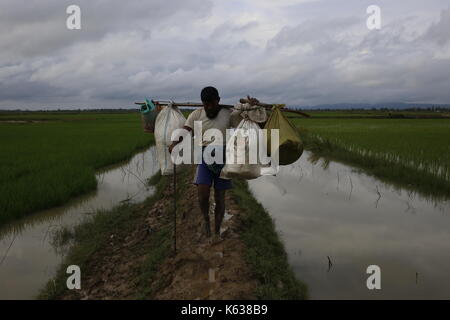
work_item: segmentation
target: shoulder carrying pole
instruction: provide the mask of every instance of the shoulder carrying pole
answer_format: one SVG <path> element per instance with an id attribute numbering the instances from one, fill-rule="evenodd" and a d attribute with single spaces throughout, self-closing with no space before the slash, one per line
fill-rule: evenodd
<path id="1" fill-rule="evenodd" d="M 173 102 L 172 105 L 178 107 L 203 107 L 202 103 L 189 102 L 179 103 Z M 310 115 L 303 112 L 297 110 L 293 110 L 282 108 L 281 111 L 284 112 L 299 114 L 300 115 L 307 118 L 311 117 Z M 167 105 L 172 102 L 168 101 L 156 101 L 152 100 L 152 101 L 156 106 L 160 106 Z M 259 103 L 257 105 L 265 108 L 269 110 L 274 106 L 273 104 Z M 234 108 L 234 106 L 232 105 L 220 104 L 220 106 L 228 108 Z M 147 104 L 144 102 L 135 102 L 136 105 L 142 105 L 140 106 Z M 248 102 L 246 99 L 240 99 L 240 103 L 244 103 Z"/>

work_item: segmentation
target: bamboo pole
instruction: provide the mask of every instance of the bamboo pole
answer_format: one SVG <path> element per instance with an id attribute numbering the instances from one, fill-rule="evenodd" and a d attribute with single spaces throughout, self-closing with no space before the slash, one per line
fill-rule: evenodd
<path id="1" fill-rule="evenodd" d="M 178 107 L 203 107 L 203 104 L 201 103 L 186 102 L 182 103 L 175 103 L 175 102 L 171 105 Z M 172 102 L 160 101 L 151 101 L 156 105 L 167 105 L 171 103 Z M 233 108 L 235 106 L 231 105 L 221 104 L 219 105 L 223 107 Z M 135 102 L 136 105 L 144 105 L 147 103 L 143 102 Z"/>
<path id="2" fill-rule="evenodd" d="M 173 106 L 180 107 L 203 107 L 202 103 L 185 102 L 179 103 L 180 102 L 162 101 L 152 101 L 154 104 L 158 106 L 163 105 L 167 105 L 171 103 L 172 103 Z M 300 111 L 287 109 L 282 108 L 281 111 L 284 112 L 299 114 L 300 115 L 307 118 L 311 117 L 310 115 Z M 259 106 L 263 107 L 267 109 L 271 109 L 274 105 L 275 104 L 258 103 L 257 106 Z M 221 107 L 234 108 L 234 106 L 232 105 L 220 104 Z M 135 102 L 136 105 L 142 105 L 140 106 L 147 104 L 144 102 Z M 241 99 L 240 102 L 242 103 L 246 103 L 247 99 Z"/>

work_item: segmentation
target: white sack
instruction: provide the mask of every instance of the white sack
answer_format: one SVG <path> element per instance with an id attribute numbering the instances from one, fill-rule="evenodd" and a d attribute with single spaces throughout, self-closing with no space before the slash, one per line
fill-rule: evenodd
<path id="1" fill-rule="evenodd" d="M 256 163 L 250 164 L 249 154 L 251 149 L 257 150 L 259 138 L 258 131 L 261 128 L 254 121 L 247 119 L 243 119 L 239 124 L 227 143 L 226 150 L 226 163 L 221 172 L 220 178 L 230 179 L 234 177 L 241 178 L 249 180 L 257 178 L 261 175 L 261 165 L 259 162 L 258 154 L 256 151 Z M 252 131 L 255 135 L 251 140 L 249 135 Z M 234 153 L 234 159 L 235 159 L 232 165 L 231 160 Z M 243 146 L 238 144 L 242 142 L 243 142 Z"/>
<path id="2" fill-rule="evenodd" d="M 157 152 L 157 155 L 162 175 L 173 175 L 173 163 L 168 148 L 172 143 L 171 136 L 174 131 L 175 130 L 183 127 L 185 123 L 186 119 L 177 107 L 171 104 L 164 107 L 159 113 L 156 119 L 155 124 L 155 130 L 154 134 Z"/>

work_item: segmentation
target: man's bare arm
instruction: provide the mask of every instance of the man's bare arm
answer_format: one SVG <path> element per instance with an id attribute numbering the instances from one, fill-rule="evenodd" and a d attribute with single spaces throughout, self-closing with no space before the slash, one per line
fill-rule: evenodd
<path id="1" fill-rule="evenodd" d="M 169 147 L 169 152 L 171 153 L 174 147 L 178 144 L 182 142 L 184 138 L 184 136 L 180 136 L 178 141 L 174 141 Z M 187 126 L 183 126 L 183 129 L 187 130 L 188 132 L 192 132 L 193 130 L 192 128 Z"/>

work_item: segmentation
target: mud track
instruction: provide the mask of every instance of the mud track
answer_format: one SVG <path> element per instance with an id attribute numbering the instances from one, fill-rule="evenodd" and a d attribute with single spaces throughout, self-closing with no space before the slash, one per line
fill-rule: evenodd
<path id="1" fill-rule="evenodd" d="M 189 169 L 189 173 L 177 182 L 184 189 L 179 194 L 177 229 L 177 251 L 175 255 L 171 244 L 166 251 L 170 251 L 158 266 L 155 275 L 144 284 L 146 288 L 144 297 L 139 289 L 142 285 L 139 280 L 149 256 L 150 249 L 156 240 L 153 235 L 164 228 L 169 230 L 168 236 L 172 245 L 172 209 L 173 205 L 172 184 L 163 192 L 163 197 L 150 207 L 143 205 L 139 206 L 139 214 L 131 221 L 132 225 L 128 232 L 111 234 L 109 243 L 103 246 L 93 254 L 82 271 L 82 290 L 66 291 L 60 299 L 133 299 L 137 297 L 151 299 L 255 299 L 254 294 L 258 283 L 245 260 L 245 245 L 239 237 L 240 219 L 239 209 L 229 193 L 226 197 L 226 213 L 223 225 L 222 241 L 214 242 L 206 238 L 202 233 L 202 225 L 203 219 L 198 205 L 196 187 L 192 184 L 193 170 Z M 213 194 L 211 195 L 210 221 L 214 224 L 213 203 Z"/>

